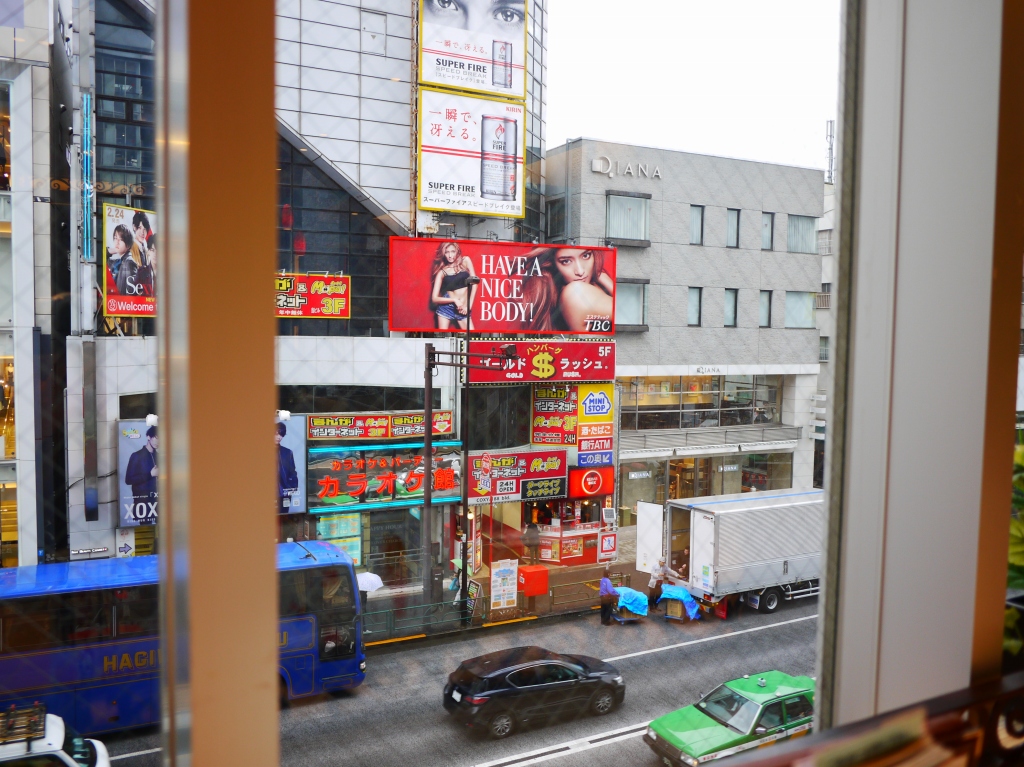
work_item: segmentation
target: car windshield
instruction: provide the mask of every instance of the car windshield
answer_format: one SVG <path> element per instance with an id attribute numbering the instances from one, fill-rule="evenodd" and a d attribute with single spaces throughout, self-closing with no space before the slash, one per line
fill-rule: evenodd
<path id="1" fill-rule="evenodd" d="M 706 714 L 723 724 L 742 733 L 747 733 L 756 718 L 759 708 L 757 704 L 723 685 L 712 692 L 698 703 L 699 708 Z"/>
<path id="2" fill-rule="evenodd" d="M 73 728 L 65 722 L 65 735 L 62 750 L 73 759 L 76 763 L 82 767 L 95 767 L 95 756 L 93 750 L 88 742 Z"/>

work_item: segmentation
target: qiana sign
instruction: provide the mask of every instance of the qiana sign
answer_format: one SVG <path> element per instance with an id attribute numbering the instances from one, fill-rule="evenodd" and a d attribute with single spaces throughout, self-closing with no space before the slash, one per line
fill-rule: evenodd
<path id="1" fill-rule="evenodd" d="M 338 414 L 312 414 L 307 417 L 308 440 L 375 440 L 411 437 L 424 437 L 424 413 L 416 411 L 389 413 L 381 412 Z M 437 436 L 451 436 L 453 432 L 453 411 L 437 411 L 432 414 L 432 435 Z"/>
<path id="2" fill-rule="evenodd" d="M 470 453 L 469 504 L 474 505 L 566 497 L 567 470 L 566 451 L 562 449 L 526 452 Z"/>
<path id="3" fill-rule="evenodd" d="M 417 332 L 452 331 L 466 328 L 468 305 L 472 308 L 472 330 L 477 332 L 550 334 L 579 333 L 611 336 L 614 332 L 616 253 L 615 248 L 543 245 L 481 241 L 392 237 L 390 241 L 390 329 Z M 479 285 L 468 287 L 469 277 L 480 277 Z"/>
<path id="4" fill-rule="evenodd" d="M 487 366 L 486 370 L 474 368 L 470 372 L 470 383 L 542 382 L 547 383 L 589 381 L 613 381 L 615 373 L 615 341 L 571 341 L 561 342 L 527 341 L 504 342 L 496 341 L 470 341 L 470 354 L 474 364 Z M 514 348 L 514 355 L 507 352 L 508 346 Z"/>

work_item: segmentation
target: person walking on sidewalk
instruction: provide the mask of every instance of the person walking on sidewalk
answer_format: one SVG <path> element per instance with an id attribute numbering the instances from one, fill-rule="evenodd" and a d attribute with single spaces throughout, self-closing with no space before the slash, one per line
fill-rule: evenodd
<path id="1" fill-rule="evenodd" d="M 524 547 L 529 554 L 530 560 L 530 564 L 537 565 L 539 558 L 539 550 L 540 538 L 539 529 L 535 523 L 530 522 L 527 526 L 523 534 L 522 539 Z"/>
<path id="2" fill-rule="evenodd" d="M 609 570 L 606 568 L 600 581 L 600 586 L 599 590 L 601 609 L 601 621 L 602 625 L 611 625 L 612 621 L 612 612 L 618 595 L 609 577 Z"/>
<path id="3" fill-rule="evenodd" d="M 658 612 L 657 603 L 660 597 L 664 580 L 670 575 L 679 579 L 680 575 L 666 565 L 665 557 L 660 557 L 658 563 L 658 565 L 653 569 L 649 583 L 649 610 Z"/>

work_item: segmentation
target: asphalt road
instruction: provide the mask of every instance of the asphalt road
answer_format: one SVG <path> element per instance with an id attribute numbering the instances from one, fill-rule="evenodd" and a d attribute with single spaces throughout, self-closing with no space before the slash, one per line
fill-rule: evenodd
<path id="1" fill-rule="evenodd" d="M 456 641 L 381 649 L 369 656 L 367 682 L 352 693 L 295 702 L 281 714 L 281 764 L 287 767 L 326 765 L 352 767 L 397 767 L 406 764 L 428 767 L 513 767 L 544 762 L 552 767 L 622 767 L 627 764 L 654 767 L 659 763 L 640 737 L 647 721 L 692 702 L 721 682 L 749 673 L 773 669 L 795 674 L 814 675 L 817 600 L 812 599 L 784 605 L 772 617 L 744 611 L 724 621 L 713 618 L 697 623 L 677 624 L 656 616 L 636 625 L 601 627 L 597 614 L 478 631 Z M 621 670 L 627 685 L 625 703 L 610 715 L 558 722 L 517 732 L 504 741 L 491 742 L 456 724 L 441 706 L 441 691 L 447 676 L 463 659 L 506 647 L 530 644 L 608 659 Z M 159 735 L 154 729 L 105 738 L 116 767 L 159 767 Z"/>

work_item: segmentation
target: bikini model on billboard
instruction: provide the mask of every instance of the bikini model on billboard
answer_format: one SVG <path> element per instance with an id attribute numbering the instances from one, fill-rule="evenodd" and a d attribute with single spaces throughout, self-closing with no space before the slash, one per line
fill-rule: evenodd
<path id="1" fill-rule="evenodd" d="M 536 256 L 541 273 L 527 278 L 523 281 L 523 304 L 533 304 L 532 318 L 523 323 L 523 331 L 543 332 L 554 330 L 583 333 L 596 330 L 589 322 L 596 318 L 608 321 L 612 318 L 614 299 L 614 282 L 604 270 L 604 255 L 602 251 L 567 248 L 551 248 Z"/>
<path id="2" fill-rule="evenodd" d="M 475 298 L 476 285 L 470 288 L 467 283 L 469 278 L 476 275 L 474 267 L 470 259 L 463 255 L 458 244 L 452 241 L 445 241 L 440 244 L 436 251 L 432 269 L 432 290 L 431 301 L 436 317 L 437 329 L 442 330 L 453 328 L 466 329 L 467 315 L 467 306 L 471 298 Z M 474 328 L 470 319 L 470 329 Z"/>

